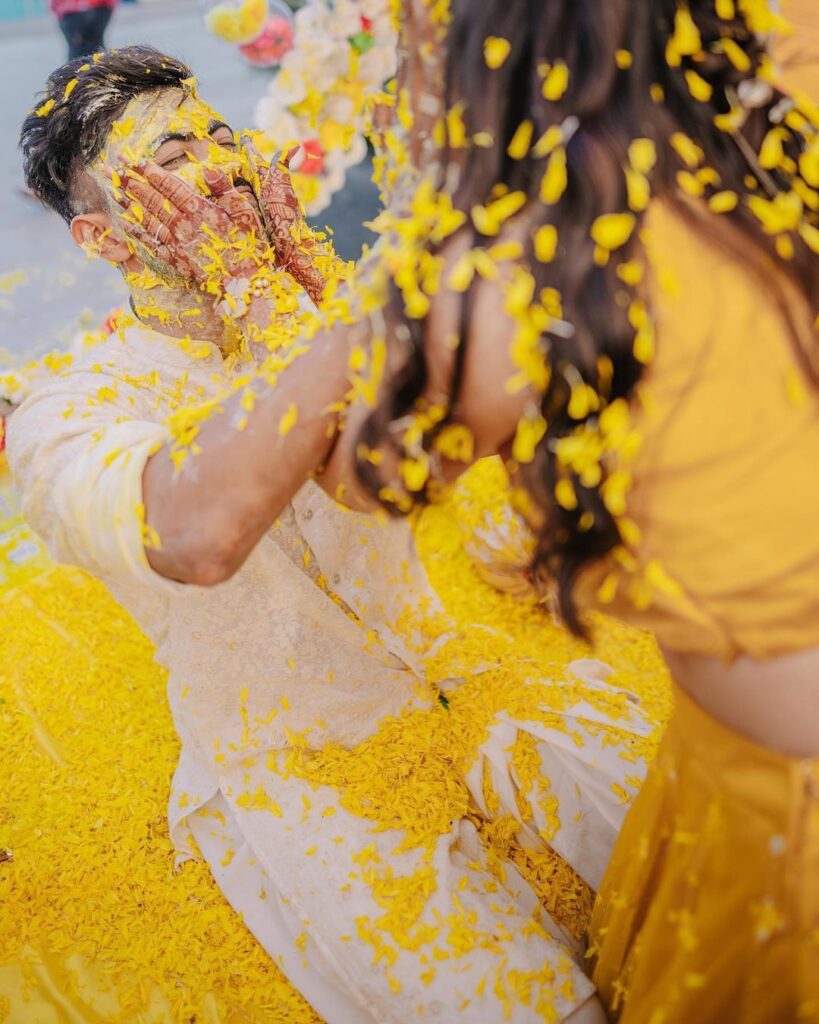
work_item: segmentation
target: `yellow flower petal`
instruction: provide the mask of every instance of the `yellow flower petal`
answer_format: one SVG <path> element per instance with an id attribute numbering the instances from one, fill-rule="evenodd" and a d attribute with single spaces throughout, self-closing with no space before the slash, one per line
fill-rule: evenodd
<path id="1" fill-rule="evenodd" d="M 603 215 L 595 220 L 591 228 L 591 236 L 594 242 L 603 249 L 613 251 L 622 247 L 629 241 L 636 225 L 636 217 L 631 213 L 617 213 Z"/>
<path id="2" fill-rule="evenodd" d="M 704 158 L 704 151 L 691 140 L 688 136 L 681 132 L 673 133 L 670 140 L 672 146 L 677 153 L 688 167 L 693 168 L 698 167 L 702 162 Z"/>
<path id="3" fill-rule="evenodd" d="M 748 204 L 754 214 L 761 222 L 765 231 L 769 234 L 776 234 L 784 231 L 797 230 L 803 210 L 803 204 L 799 196 L 792 192 L 790 193 L 781 193 L 772 200 L 768 200 L 760 196 L 751 196 L 748 200 Z"/>
<path id="4" fill-rule="evenodd" d="M 569 511 L 575 510 L 578 506 L 578 502 L 575 490 L 572 481 L 567 478 L 561 478 L 558 482 L 555 489 L 555 497 L 559 505 L 563 508 Z"/>
<path id="5" fill-rule="evenodd" d="M 558 232 L 556 226 L 549 224 L 541 226 L 536 232 L 534 240 L 534 250 L 536 258 L 539 262 L 548 263 L 552 261 L 556 253 L 558 241 Z"/>
<path id="6" fill-rule="evenodd" d="M 656 164 L 657 158 L 656 146 L 652 139 L 640 138 L 632 141 L 628 150 L 629 161 L 633 169 L 640 174 L 649 174 Z"/>
<path id="7" fill-rule="evenodd" d="M 630 169 L 625 170 L 629 209 L 636 212 L 641 212 L 647 209 L 650 203 L 651 193 L 650 185 L 647 177 Z"/>
<path id="8" fill-rule="evenodd" d="M 801 155 L 799 162 L 800 173 L 808 185 L 815 189 L 819 189 L 819 136 L 818 136 Z"/>
<path id="9" fill-rule="evenodd" d="M 470 251 L 462 255 L 456 262 L 451 271 L 448 280 L 448 284 L 451 289 L 460 293 L 465 292 L 471 284 L 475 274 L 475 263 Z"/>
<path id="10" fill-rule="evenodd" d="M 548 71 L 545 77 L 542 91 L 545 98 L 551 102 L 555 102 L 561 99 L 565 93 L 569 85 L 570 75 L 568 66 L 562 61 L 557 61 Z"/>
<path id="11" fill-rule="evenodd" d="M 297 406 L 293 403 L 291 403 L 284 415 L 281 417 L 278 430 L 280 436 L 286 436 L 292 430 L 296 423 L 298 412 Z"/>
<path id="12" fill-rule="evenodd" d="M 531 145 L 534 130 L 534 126 L 532 120 L 525 120 L 520 125 L 516 131 L 508 147 L 507 152 L 512 159 L 521 160 L 527 156 Z"/>
<path id="13" fill-rule="evenodd" d="M 618 49 L 615 53 L 615 60 L 617 67 L 621 70 L 627 70 L 633 65 L 633 57 L 629 50 L 623 49 Z"/>
<path id="14" fill-rule="evenodd" d="M 780 166 L 785 155 L 783 145 L 782 131 L 778 128 L 774 128 L 766 134 L 760 150 L 759 159 L 760 166 L 765 169 L 774 169 Z"/>
<path id="15" fill-rule="evenodd" d="M 534 156 L 539 159 L 549 156 L 563 141 L 563 132 L 560 126 L 554 124 L 544 133 L 535 145 L 533 151 Z"/>
<path id="16" fill-rule="evenodd" d="M 524 418 L 518 424 L 515 438 L 513 444 L 512 456 L 519 464 L 527 464 L 533 461 L 537 447 L 543 439 L 547 430 L 547 424 L 541 415 L 534 419 Z"/>
<path id="17" fill-rule="evenodd" d="M 617 269 L 618 277 L 628 285 L 633 287 L 640 283 L 644 276 L 644 269 L 642 265 L 636 261 L 632 260 L 621 264 Z"/>
<path id="18" fill-rule="evenodd" d="M 799 228 L 799 233 L 810 249 L 815 253 L 819 255 L 819 229 L 809 224 L 802 224 Z"/>
<path id="19" fill-rule="evenodd" d="M 708 103 L 713 95 L 713 87 L 695 71 L 689 69 L 685 71 L 685 78 L 690 92 L 693 98 L 700 102 Z"/>
<path id="20" fill-rule="evenodd" d="M 682 56 L 692 56 L 702 51 L 702 43 L 699 30 L 691 15 L 689 8 L 684 4 L 680 4 L 675 15 L 674 33 L 667 43 L 666 52 L 666 61 L 670 67 L 680 67 Z"/>
<path id="21" fill-rule="evenodd" d="M 409 490 L 414 492 L 421 491 L 424 487 L 429 477 L 429 460 L 425 453 L 423 453 L 416 458 L 402 460 L 400 466 L 401 476 L 406 486 Z"/>
<path id="22" fill-rule="evenodd" d="M 697 198 L 702 197 L 705 192 L 705 188 L 702 182 L 693 174 L 687 171 L 680 171 L 677 175 L 677 182 L 682 191 L 691 196 Z"/>
<path id="23" fill-rule="evenodd" d="M 506 60 L 511 50 L 511 45 L 508 40 L 503 38 L 490 36 L 484 40 L 484 56 L 487 66 L 491 69 L 497 69 L 501 67 Z"/>
<path id="24" fill-rule="evenodd" d="M 466 143 L 466 130 L 463 118 L 463 109 L 460 103 L 447 112 L 446 117 L 446 123 L 447 135 L 450 147 L 454 149 L 463 148 Z"/>
<path id="25" fill-rule="evenodd" d="M 550 158 L 542 181 L 540 195 L 541 201 L 549 206 L 558 202 L 566 190 L 568 183 L 567 161 L 565 149 L 561 147 L 554 151 Z"/>
<path id="26" fill-rule="evenodd" d="M 730 62 L 736 69 L 742 72 L 746 72 L 750 70 L 752 66 L 751 59 L 744 49 L 733 39 L 727 36 L 722 39 L 720 44 L 723 51 Z"/>
<path id="27" fill-rule="evenodd" d="M 466 463 L 471 463 L 474 458 L 474 438 L 469 428 L 461 424 L 449 424 L 441 432 L 435 440 L 435 449 L 445 458 L 451 461 Z"/>
<path id="28" fill-rule="evenodd" d="M 731 191 L 723 191 L 714 194 L 709 200 L 709 206 L 712 211 L 716 213 L 727 213 L 733 211 L 738 206 L 738 197 L 736 193 Z"/>

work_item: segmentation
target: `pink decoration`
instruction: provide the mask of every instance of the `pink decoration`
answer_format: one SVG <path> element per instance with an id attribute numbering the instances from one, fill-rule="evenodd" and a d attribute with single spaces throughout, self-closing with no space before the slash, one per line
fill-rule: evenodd
<path id="1" fill-rule="evenodd" d="M 303 142 L 301 146 L 304 156 L 303 161 L 298 169 L 298 173 L 309 175 L 320 174 L 324 171 L 325 161 L 323 147 L 318 139 L 310 139 Z"/>
<path id="2" fill-rule="evenodd" d="M 293 46 L 293 27 L 289 19 L 279 16 L 271 16 L 267 21 L 263 30 L 256 39 L 239 47 L 240 51 L 250 64 L 261 67 L 272 67 L 278 64 L 284 56 Z"/>

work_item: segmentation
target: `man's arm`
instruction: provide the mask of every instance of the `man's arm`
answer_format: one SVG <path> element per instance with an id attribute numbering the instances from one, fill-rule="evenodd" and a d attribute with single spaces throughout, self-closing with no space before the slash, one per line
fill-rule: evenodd
<path id="1" fill-rule="evenodd" d="M 189 454 L 178 471 L 171 460 L 171 446 L 167 444 L 149 459 L 143 475 L 143 497 L 148 525 L 159 537 L 160 547 L 148 550 L 148 562 L 157 573 L 169 579 L 208 586 L 227 580 L 237 571 L 271 524 L 313 471 L 322 464 L 333 448 L 338 416 L 332 409 L 343 403 L 349 389 L 349 326 L 342 325 L 313 339 L 310 348 L 281 373 L 274 388 L 261 380 L 251 385 L 256 401 L 248 414 L 246 393 L 238 392 L 204 423 L 196 438 L 199 454 Z"/>
<path id="2" fill-rule="evenodd" d="M 161 589 L 171 585 L 151 571 L 145 558 L 141 476 L 148 455 L 169 436 L 164 424 L 141 418 L 128 400 L 134 393 L 121 381 L 103 372 L 82 371 L 63 374 L 34 391 L 8 420 L 7 452 L 14 478 L 21 491 L 24 514 L 55 560 L 77 565 L 108 580 L 142 580 Z M 99 399 L 104 389 L 109 392 L 109 399 Z"/>

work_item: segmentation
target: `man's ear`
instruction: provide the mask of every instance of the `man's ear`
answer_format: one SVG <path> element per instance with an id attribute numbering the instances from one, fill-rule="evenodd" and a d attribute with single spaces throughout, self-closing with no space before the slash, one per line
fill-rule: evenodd
<path id="1" fill-rule="evenodd" d="M 124 264 L 133 259 L 133 253 L 125 238 L 121 236 L 119 232 L 115 233 L 112 218 L 106 213 L 100 211 L 75 215 L 70 224 L 70 232 L 75 243 L 91 255 L 98 255 L 110 262 L 119 265 Z"/>

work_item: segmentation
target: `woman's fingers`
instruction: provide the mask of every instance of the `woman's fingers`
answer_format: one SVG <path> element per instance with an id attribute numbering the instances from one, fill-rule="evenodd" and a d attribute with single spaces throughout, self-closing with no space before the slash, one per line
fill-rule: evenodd
<path id="1" fill-rule="evenodd" d="M 135 169 L 140 177 L 125 176 L 122 185 L 127 201 L 140 204 L 144 211 L 150 212 L 174 233 L 195 234 L 204 222 L 217 231 L 225 228 L 220 211 L 209 199 L 199 194 L 184 181 L 154 165 L 149 164 L 144 167 Z M 224 176 L 220 174 L 218 181 L 213 181 L 216 187 L 221 189 Z M 121 200 L 119 205 L 128 205 Z"/>
<path id="2" fill-rule="evenodd" d="M 167 247 L 173 243 L 174 237 L 169 227 L 164 223 L 150 211 L 146 211 L 143 219 L 142 226 L 147 233 L 158 242 Z"/>
<path id="3" fill-rule="evenodd" d="M 259 241 L 263 241 L 264 233 L 262 222 L 256 209 L 246 196 L 233 188 L 214 201 L 227 215 L 233 227 L 246 234 L 255 233 Z"/>
<path id="4" fill-rule="evenodd" d="M 159 240 L 156 233 L 156 225 L 150 228 L 140 224 L 128 224 L 128 234 L 131 241 L 142 247 L 154 256 L 166 263 L 183 278 L 187 280 L 193 279 L 200 280 L 195 268 L 181 251 Z M 140 257 L 140 253 L 137 248 L 136 255 Z M 169 230 L 162 225 L 165 231 Z"/>
<path id="5" fill-rule="evenodd" d="M 126 209 L 130 208 L 133 214 L 135 204 L 139 204 L 143 210 L 150 213 L 171 229 L 176 229 L 186 214 L 171 202 L 169 198 L 158 191 L 153 185 L 134 179 L 129 178 L 125 186 L 124 198 L 118 201 Z"/>
<path id="6" fill-rule="evenodd" d="M 137 168 L 147 182 L 163 199 L 167 199 L 171 206 L 182 212 L 191 212 L 198 211 L 203 207 L 204 198 L 182 179 L 152 163 L 148 163 L 142 167 Z"/>
<path id="7" fill-rule="evenodd" d="M 252 139 L 249 135 L 243 135 L 241 139 L 241 144 L 247 158 L 249 164 L 259 175 L 263 177 L 269 167 L 268 163 L 260 153 Z"/>
<path id="8" fill-rule="evenodd" d="M 231 179 L 216 167 L 206 166 L 203 171 L 204 177 L 212 198 L 217 198 L 224 195 L 234 187 Z"/>
<path id="9" fill-rule="evenodd" d="M 301 216 L 301 209 L 291 181 L 289 173 L 286 168 L 282 169 L 277 164 L 271 168 L 262 188 L 262 206 L 268 217 L 272 218 L 274 214 L 279 220 L 283 217 L 294 224 Z"/>
<path id="10" fill-rule="evenodd" d="M 290 163 L 300 151 L 301 147 L 300 145 L 294 145 L 288 151 L 283 150 L 279 153 L 274 162 L 274 165 L 289 171 Z"/>
<path id="11" fill-rule="evenodd" d="M 121 219 L 130 237 L 165 262 L 186 279 L 201 284 L 207 281 L 218 263 L 225 278 L 252 273 L 270 258 L 267 237 L 254 196 L 245 195 L 235 187 L 230 176 L 211 166 L 203 166 L 202 173 L 210 195 L 201 195 L 182 180 L 154 165 L 148 165 L 121 174 L 115 194 L 117 203 L 122 210 Z M 221 261 L 214 259 L 214 250 L 221 252 Z"/>

